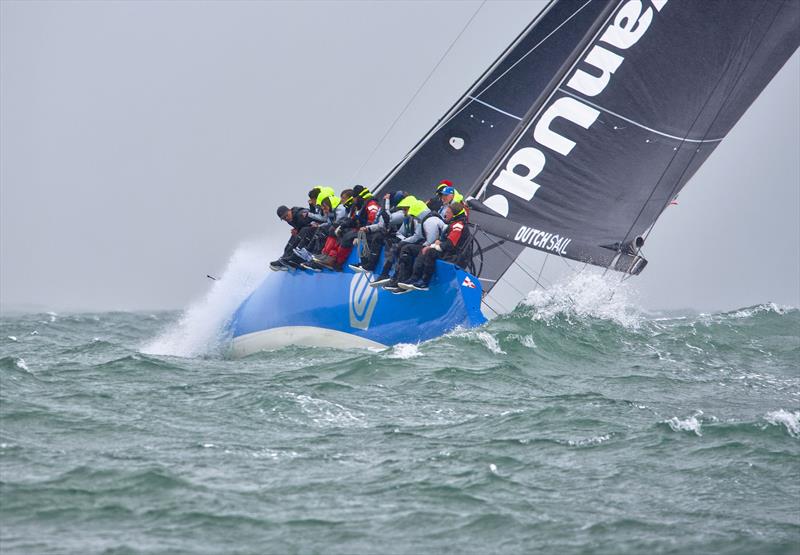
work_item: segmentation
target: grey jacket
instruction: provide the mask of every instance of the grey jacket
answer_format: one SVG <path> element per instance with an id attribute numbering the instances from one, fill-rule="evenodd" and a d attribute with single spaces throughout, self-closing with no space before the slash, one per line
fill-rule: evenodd
<path id="1" fill-rule="evenodd" d="M 426 217 L 432 212 L 428 209 L 424 209 L 417 218 L 418 222 L 417 228 L 420 228 L 421 235 L 424 235 L 424 245 L 429 246 L 439 239 L 442 231 L 447 227 L 444 221 L 437 215 Z M 422 226 L 418 224 L 422 222 Z"/>
<path id="2" fill-rule="evenodd" d="M 394 212 L 390 213 L 388 230 L 398 230 L 402 225 L 404 217 L 404 214 L 402 210 L 397 210 Z M 387 229 L 383 218 L 381 214 L 379 214 L 374 223 L 366 227 L 367 230 L 371 232 L 383 230 Z"/>

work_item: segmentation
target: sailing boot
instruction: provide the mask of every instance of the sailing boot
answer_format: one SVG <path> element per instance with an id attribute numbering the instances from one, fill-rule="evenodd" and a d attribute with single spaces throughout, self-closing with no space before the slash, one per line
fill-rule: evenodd
<path id="1" fill-rule="evenodd" d="M 284 271 L 288 270 L 288 267 L 284 265 L 282 259 L 278 259 L 269 263 L 269 266 L 271 270 L 276 271 Z"/>
<path id="2" fill-rule="evenodd" d="M 339 246 L 335 258 L 335 267 L 336 271 L 341 271 L 353 247 L 347 248 Z"/>
<path id="3" fill-rule="evenodd" d="M 307 262 L 311 260 L 311 253 L 305 248 L 295 248 L 293 251 L 295 255 L 302 259 L 303 261 Z"/>
<path id="4" fill-rule="evenodd" d="M 408 290 L 425 291 L 429 290 L 428 284 L 421 278 L 413 281 L 412 283 L 408 284 L 403 283 L 398 285 L 400 288 Z"/>
<path id="5" fill-rule="evenodd" d="M 369 284 L 372 287 L 376 287 L 388 284 L 391 280 L 389 274 L 382 274 Z"/>
<path id="6" fill-rule="evenodd" d="M 383 284 L 383 288 L 390 291 L 395 291 L 400 290 L 396 277 L 392 277 L 394 278 L 389 279 L 389 281 Z"/>
<path id="7" fill-rule="evenodd" d="M 288 269 L 298 269 L 302 260 L 295 260 L 296 257 L 285 257 L 281 259 L 282 264 Z"/>
<path id="8" fill-rule="evenodd" d="M 360 271 L 366 273 L 373 272 L 376 270 L 379 254 L 372 252 L 369 256 L 364 259 L 359 263 Z"/>
<path id="9" fill-rule="evenodd" d="M 333 270 L 336 260 L 331 256 L 325 253 L 318 255 L 314 255 L 311 260 L 318 265 L 328 269 Z"/>

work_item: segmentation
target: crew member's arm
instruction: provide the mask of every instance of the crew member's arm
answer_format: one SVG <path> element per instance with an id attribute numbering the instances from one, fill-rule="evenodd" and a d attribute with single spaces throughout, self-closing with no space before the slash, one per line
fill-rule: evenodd
<path id="1" fill-rule="evenodd" d="M 431 246 L 438 238 L 444 226 L 442 221 L 434 216 L 426 220 L 425 225 L 425 239 L 424 246 Z"/>

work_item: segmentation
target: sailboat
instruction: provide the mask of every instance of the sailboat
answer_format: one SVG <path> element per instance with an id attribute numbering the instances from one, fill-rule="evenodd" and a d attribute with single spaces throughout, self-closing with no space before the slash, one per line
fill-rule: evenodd
<path id="1" fill-rule="evenodd" d="M 526 248 L 628 275 L 638 275 L 647 265 L 641 249 L 659 217 L 800 44 L 800 2 L 794 0 L 703 2 L 692 0 L 553 0 L 380 182 L 374 192 L 401 190 L 426 199 L 435 183 L 448 178 L 469 198 L 470 222 L 475 240 L 472 262 L 466 270 L 439 260 L 430 291 L 399 295 L 368 286 L 374 275 L 350 272 L 280 272 L 269 275 L 232 315 L 229 327 L 235 357 L 290 344 L 344 347 L 377 347 L 431 339 L 456 328 L 478 327 L 487 320 L 481 310 L 482 298 L 491 292 Z M 348 263 L 358 261 L 354 250 Z"/>

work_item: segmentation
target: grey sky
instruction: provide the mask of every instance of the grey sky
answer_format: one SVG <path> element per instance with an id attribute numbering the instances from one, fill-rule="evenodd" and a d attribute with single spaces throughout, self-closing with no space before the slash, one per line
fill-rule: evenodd
<path id="1" fill-rule="evenodd" d="M 205 273 L 220 271 L 239 244 L 260 239 L 276 253 L 288 232 L 273 211 L 278 204 L 302 204 L 309 187 L 324 183 L 336 188 L 377 181 L 460 95 L 541 8 L 544 2 L 488 2 L 376 155 L 357 177 L 353 174 L 480 3 L 476 2 L 20 2 L 3 0 L 1 10 L 0 137 L 0 302 L 5 306 L 35 305 L 47 309 L 179 308 L 202 295 L 208 286 Z M 797 52 L 681 194 L 679 205 L 668 210 L 650 237 L 646 252 L 651 264 L 636 283 L 643 305 L 655 308 L 731 308 L 768 301 L 800 306 L 800 59 Z"/>

